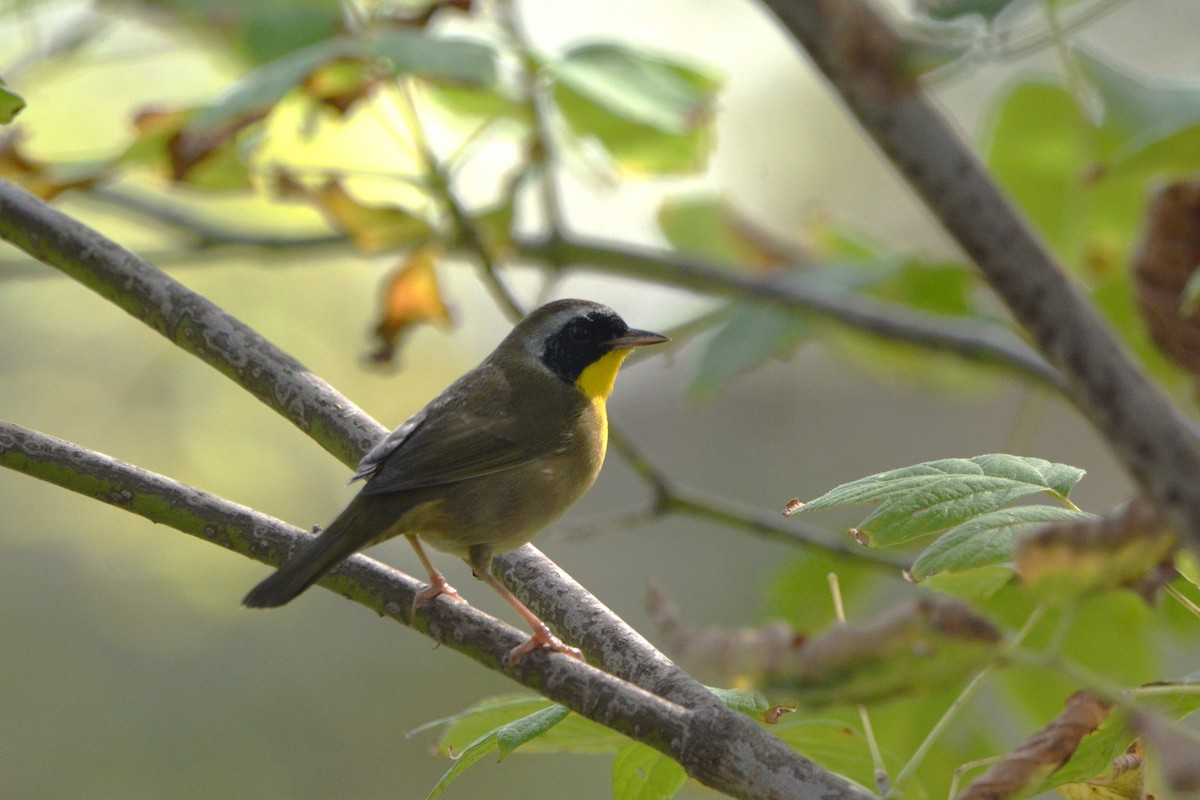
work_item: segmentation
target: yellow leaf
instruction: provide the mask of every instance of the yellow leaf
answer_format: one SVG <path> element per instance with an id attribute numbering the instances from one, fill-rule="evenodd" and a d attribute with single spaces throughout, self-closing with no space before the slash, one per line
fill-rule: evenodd
<path id="1" fill-rule="evenodd" d="M 1175 531 L 1165 525 L 1150 502 L 1139 498 L 1114 514 L 1098 518 L 1056 523 L 1034 531 L 1017 542 L 1014 555 L 1018 571 L 1024 580 L 1037 592 L 1052 599 L 1067 599 L 1096 591 L 1119 587 L 1129 587 L 1151 600 L 1174 569 L 1165 570 L 1179 545 Z"/>
<path id="2" fill-rule="evenodd" d="M 435 268 L 436 261 L 442 254 L 437 246 L 427 246 L 414 251 L 391 274 L 384 285 L 382 313 L 375 330 L 380 346 L 371 356 L 372 360 L 379 363 L 392 362 L 399 340 L 417 323 L 448 323 L 451 319 L 451 315 L 441 296 Z"/>
<path id="3" fill-rule="evenodd" d="M 367 253 L 375 253 L 414 244 L 427 238 L 430 232 L 428 224 L 422 219 L 398 207 L 390 206 L 366 206 L 349 194 L 339 181 L 332 179 L 310 192 L 310 197 L 335 228 L 347 234 L 358 248 Z"/>
<path id="4" fill-rule="evenodd" d="M 1083 782 L 1062 784 L 1054 790 L 1069 800 L 1144 800 L 1145 796 L 1144 784 L 1145 768 L 1140 742 L 1134 742 L 1127 753 L 1115 761 L 1111 772 L 1107 775 Z"/>

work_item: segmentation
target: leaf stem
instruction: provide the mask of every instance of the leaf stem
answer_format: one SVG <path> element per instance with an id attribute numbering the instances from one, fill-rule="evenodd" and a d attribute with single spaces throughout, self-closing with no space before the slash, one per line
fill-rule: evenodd
<path id="1" fill-rule="evenodd" d="M 1200 607 L 1170 583 L 1165 586 L 1167 593 L 1194 615 L 1200 618 Z"/>
<path id="2" fill-rule="evenodd" d="M 887 796 L 889 800 L 902 796 L 901 788 L 911 779 L 934 745 L 972 697 L 984 680 L 1001 667 L 1008 659 L 1010 653 L 1015 651 L 1041 619 L 1047 609 L 1040 603 L 1031 613 L 1019 631 L 1013 636 L 1005 650 L 1004 654 L 978 672 L 967 684 L 943 715 L 933 727 L 896 777 L 894 786 Z"/>
<path id="3" fill-rule="evenodd" d="M 889 776 L 873 728 L 867 708 L 864 704 L 859 703 L 857 707 L 864 734 L 872 759 L 874 767 L 874 776 L 877 788 L 881 797 L 887 796 L 889 789 Z M 839 580 L 837 573 L 831 572 L 827 577 L 835 610 L 835 616 L 839 623 L 845 625 L 847 620 Z"/>

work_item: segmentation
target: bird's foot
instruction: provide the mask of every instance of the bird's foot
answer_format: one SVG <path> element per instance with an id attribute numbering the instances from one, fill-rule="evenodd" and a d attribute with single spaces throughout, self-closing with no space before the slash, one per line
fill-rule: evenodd
<path id="1" fill-rule="evenodd" d="M 516 666 L 522 657 L 526 654 L 540 648 L 544 648 L 553 652 L 558 652 L 581 661 L 584 660 L 580 650 L 566 644 L 552 633 L 544 624 L 534 626 L 532 635 L 526 641 L 512 649 L 508 655 L 508 661 L 511 666 Z"/>
<path id="2" fill-rule="evenodd" d="M 418 592 L 413 599 L 412 609 L 415 613 L 427 602 L 438 596 L 444 596 L 456 602 L 467 602 L 439 573 L 431 577 L 430 585 Z"/>

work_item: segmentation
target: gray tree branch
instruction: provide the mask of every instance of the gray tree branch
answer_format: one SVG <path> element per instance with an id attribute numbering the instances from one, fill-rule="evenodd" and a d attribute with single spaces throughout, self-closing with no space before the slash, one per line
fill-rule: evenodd
<path id="1" fill-rule="evenodd" d="M 503 659 L 520 634 L 465 604 L 433 603 L 412 620 L 417 629 L 520 681 L 580 713 L 654 747 L 676 759 L 695 779 L 738 798 L 813 797 L 866 798 L 866 791 L 814 765 L 746 717 L 727 708 L 553 564 L 528 545 L 498 562 L 501 578 L 522 579 L 514 588 L 539 609 L 553 607 L 563 635 L 613 675 L 541 652 L 521 660 L 514 671 Z M 106 238 L 9 183 L 0 180 L 0 236 L 101 294 L 228 376 L 318 440 L 345 463 L 354 464 L 385 430 L 300 364 L 233 317 Z M 297 529 L 245 508 L 67 443 L 5 423 L 0 426 L 0 464 L 109 502 L 271 564 L 279 564 L 303 536 Z M 412 597 L 422 584 L 357 555 L 325 579 L 323 585 L 407 624 Z"/>

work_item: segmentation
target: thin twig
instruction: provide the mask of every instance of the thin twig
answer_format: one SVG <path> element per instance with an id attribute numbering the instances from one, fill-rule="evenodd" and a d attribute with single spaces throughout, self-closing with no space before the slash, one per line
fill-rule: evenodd
<path id="1" fill-rule="evenodd" d="M 337 233 L 303 236 L 239 231 L 224 223 L 210 223 L 159 198 L 153 200 L 114 188 L 98 187 L 79 192 L 79 197 L 90 198 L 172 227 L 189 237 L 191 249 L 205 251 L 219 247 L 242 246 L 273 250 L 300 250 L 317 247 L 345 246 L 351 241 L 346 235 Z"/>
<path id="2" fill-rule="evenodd" d="M 814 314 L 870 335 L 1001 366 L 1067 395 L 1067 385 L 1059 373 L 1001 326 L 935 317 L 827 287 L 778 283 L 756 277 L 750 273 L 696 257 L 660 252 L 575 236 L 554 234 L 550 239 L 521 238 L 514 242 L 517 256 L 557 271 L 579 263 L 594 270 L 636 278 L 713 295 L 762 300 L 780 308 Z M 231 233 L 224 227 L 205 223 L 181 211 L 109 191 L 93 190 L 94 196 L 191 233 L 206 249 L 229 245 L 280 248 L 344 245 L 348 239 L 340 235 L 289 238 L 267 234 Z M 460 225 L 470 214 L 460 205 L 449 206 L 466 238 L 474 232 L 476 241 L 465 240 L 473 253 L 488 252 L 474 225 Z M 519 306 L 505 287 L 491 284 L 509 311 Z M 497 275 L 494 263 L 490 270 L 483 264 L 484 277 Z"/>
<path id="3" fill-rule="evenodd" d="M 1003 327 L 923 314 L 812 282 L 802 283 L 766 279 L 694 256 L 686 256 L 576 237 L 555 241 L 526 238 L 516 241 L 518 256 L 549 265 L 584 265 L 593 270 L 632 277 L 709 294 L 758 300 L 779 308 L 810 313 L 871 335 L 957 355 L 969 360 L 1002 366 L 1066 394 L 1067 385 L 1059 373 Z"/>
<path id="4" fill-rule="evenodd" d="M 876 785 L 881 797 L 886 796 L 889 791 L 890 779 L 877 739 L 874 732 L 867 706 L 860 703 L 857 707 L 864 734 L 872 760 Z M 845 625 L 847 621 L 839 579 L 837 573 L 831 572 L 827 577 L 835 610 L 835 618 L 840 625 Z"/>
<path id="5" fill-rule="evenodd" d="M 792 518 L 782 525 L 776 518 L 693 489 L 680 486 L 654 465 L 619 428 L 610 427 L 610 442 L 634 471 L 652 488 L 655 497 L 652 508 L 658 515 L 676 513 L 704 519 L 773 541 L 803 548 L 821 550 L 837 558 L 882 571 L 894 578 L 903 579 L 903 571 L 910 566 L 907 560 L 891 557 L 860 545 L 830 540 L 825 531 L 816 526 Z"/>

